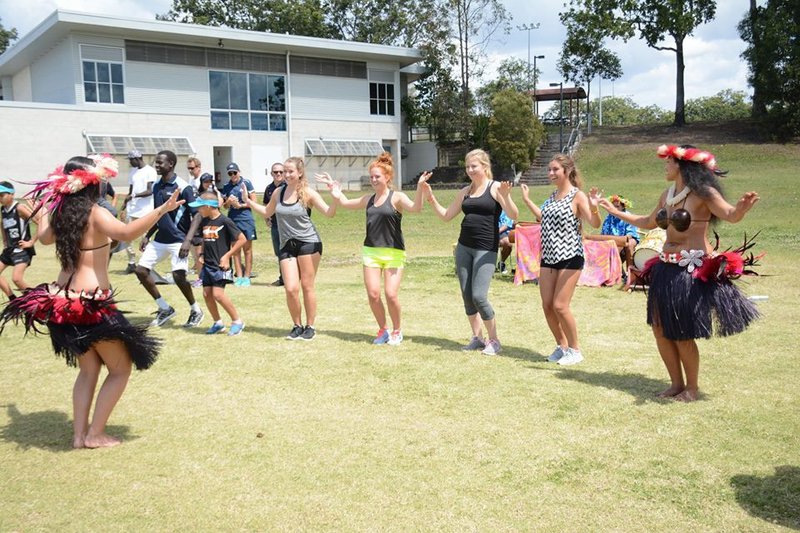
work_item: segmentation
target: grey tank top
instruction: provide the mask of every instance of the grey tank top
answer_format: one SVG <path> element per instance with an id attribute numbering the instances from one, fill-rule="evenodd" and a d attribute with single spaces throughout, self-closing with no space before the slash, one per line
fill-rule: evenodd
<path id="1" fill-rule="evenodd" d="M 289 204 L 284 202 L 284 198 L 286 187 L 284 186 L 280 188 L 279 202 L 276 207 L 275 212 L 278 228 L 280 247 L 283 248 L 289 239 L 295 239 L 299 241 L 308 243 L 321 242 L 319 235 L 310 217 L 309 210 L 304 207 L 299 201 Z"/>

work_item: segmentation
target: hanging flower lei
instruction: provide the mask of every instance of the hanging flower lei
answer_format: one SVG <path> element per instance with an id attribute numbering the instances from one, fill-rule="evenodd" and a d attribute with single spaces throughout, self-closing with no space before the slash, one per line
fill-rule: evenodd
<path id="1" fill-rule="evenodd" d="M 94 161 L 94 166 L 87 169 L 77 169 L 68 174 L 64 173 L 63 166 L 58 167 L 48 175 L 46 180 L 34 183 L 34 189 L 25 196 L 41 199 L 41 205 L 46 205 L 50 212 L 59 209 L 66 195 L 74 194 L 87 186 L 99 184 L 101 180 L 115 177 L 118 173 L 118 163 L 110 155 L 106 153 L 87 156 Z"/>
<path id="2" fill-rule="evenodd" d="M 698 163 L 713 171 L 717 169 L 715 156 L 709 152 L 700 150 L 695 148 L 683 148 L 673 145 L 660 145 L 657 150 L 657 156 L 664 159 L 670 157 L 676 159 Z"/>

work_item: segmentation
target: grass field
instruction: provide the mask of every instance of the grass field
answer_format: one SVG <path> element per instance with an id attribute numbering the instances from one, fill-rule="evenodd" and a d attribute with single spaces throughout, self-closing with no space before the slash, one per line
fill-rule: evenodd
<path id="1" fill-rule="evenodd" d="M 47 337 L 22 337 L 21 328 L 8 327 L 0 339 L 3 363 L 0 386 L 0 531 L 283 530 L 774 531 L 800 529 L 800 434 L 797 354 L 800 284 L 795 266 L 800 248 L 797 173 L 800 163 L 799 146 L 707 141 L 708 129 L 681 132 L 605 130 L 585 141 L 578 158 L 587 183 L 632 198 L 635 212 L 650 211 L 664 185 L 662 162 L 653 155 L 658 144 L 699 138 L 731 175 L 724 181 L 731 201 L 747 190 L 758 190 L 763 197 L 743 223 L 717 227 L 725 246 L 740 244 L 743 233 L 760 232 L 758 249 L 767 252 L 759 277 L 743 281 L 745 293 L 770 297 L 759 305 L 764 317 L 741 336 L 700 342 L 702 400 L 687 405 L 654 398 L 668 381 L 645 320 L 643 295 L 610 288 L 578 288 L 573 304 L 586 361 L 566 369 L 543 361 L 554 345 L 542 315 L 537 287 L 497 276 L 490 290 L 505 351 L 497 358 L 459 351 L 470 335 L 453 272 L 452 251 L 459 223 L 442 224 L 427 207 L 421 215 L 408 215 L 404 224 L 410 258 L 402 288 L 405 342 L 399 347 L 373 347 L 370 343 L 376 328 L 368 308 L 359 265 L 364 213 L 341 211 L 334 220 L 315 218 L 326 247 L 317 283 L 319 302 L 318 337 L 310 344 L 282 339 L 291 327 L 282 289 L 268 286 L 277 273 L 267 231 L 260 225 L 254 287 L 228 289 L 248 325 L 240 337 L 208 336 L 181 328 L 189 310 L 174 286 L 162 291 L 180 313 L 175 323 L 156 332 L 166 343 L 156 366 L 135 375 L 110 420 L 109 432 L 124 439 L 122 447 L 71 451 L 71 390 L 76 371 L 54 357 Z M 124 257 L 112 261 L 115 285 L 132 320 L 145 320 L 156 307 L 131 276 L 123 276 Z M 52 248 L 41 247 L 27 278 L 36 283 L 54 279 L 57 269 Z M 549 189 L 533 188 L 531 197 L 542 202 Z M 454 192 L 437 192 L 443 204 Z"/>

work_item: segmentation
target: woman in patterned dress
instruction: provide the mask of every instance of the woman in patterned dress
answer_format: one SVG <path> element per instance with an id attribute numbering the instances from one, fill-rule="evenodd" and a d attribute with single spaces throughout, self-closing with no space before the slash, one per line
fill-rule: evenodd
<path id="1" fill-rule="evenodd" d="M 528 186 L 521 185 L 524 202 L 542 225 L 541 230 L 542 248 L 539 283 L 543 310 L 549 327 L 558 345 L 547 360 L 564 365 L 573 365 L 582 361 L 583 357 L 579 345 L 576 321 L 570 309 L 570 305 L 584 262 L 582 235 L 582 219 L 596 228 L 602 224 L 597 208 L 600 194 L 596 188 L 592 188 L 588 196 L 580 190 L 582 180 L 573 160 L 568 155 L 558 154 L 549 164 L 548 173 L 549 181 L 557 187 L 541 209 L 530 200 Z"/>

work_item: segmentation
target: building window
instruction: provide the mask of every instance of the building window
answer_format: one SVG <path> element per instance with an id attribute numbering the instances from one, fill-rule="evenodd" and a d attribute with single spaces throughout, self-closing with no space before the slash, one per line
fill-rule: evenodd
<path id="1" fill-rule="evenodd" d="M 98 103 L 124 104 L 124 87 L 122 63 L 83 60 L 82 65 L 84 96 L 85 102 Z"/>
<path id="2" fill-rule="evenodd" d="M 209 71 L 211 122 L 212 129 L 276 131 L 286 131 L 285 82 L 285 76 L 248 73 Z"/>
<path id="3" fill-rule="evenodd" d="M 375 115 L 382 115 L 395 116 L 394 84 L 390 83 L 374 82 L 370 82 L 370 114 Z"/>

